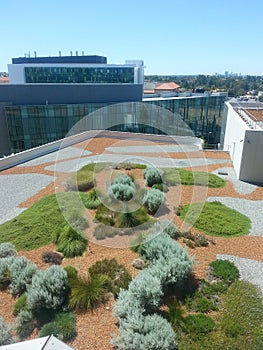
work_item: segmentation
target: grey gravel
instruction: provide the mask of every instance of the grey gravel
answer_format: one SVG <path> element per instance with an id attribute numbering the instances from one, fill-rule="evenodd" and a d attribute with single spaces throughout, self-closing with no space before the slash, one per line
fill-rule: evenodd
<path id="1" fill-rule="evenodd" d="M 18 207 L 19 204 L 29 198 L 36 193 L 49 184 L 54 181 L 54 177 L 46 175 L 38 174 L 16 174 L 14 175 L 0 175 L 1 200 L 0 207 L 0 224 L 13 218 L 22 212 L 24 209 Z"/>
<path id="2" fill-rule="evenodd" d="M 60 160 L 68 159 L 70 158 L 79 157 L 92 154 L 92 152 L 78 148 L 72 147 L 69 147 L 53 152 L 38 158 L 29 161 L 19 165 L 20 166 L 34 166 L 39 165 L 50 162 L 54 162 Z"/>
<path id="3" fill-rule="evenodd" d="M 237 198 L 227 197 L 208 197 L 207 200 L 208 202 L 218 201 L 230 208 L 234 209 L 245 215 L 250 218 L 251 222 L 251 227 L 249 235 L 254 236 L 263 236 L 263 217 L 262 212 L 263 204 L 263 200 L 249 200 Z"/>
<path id="4" fill-rule="evenodd" d="M 224 167 L 226 168 L 220 168 L 212 172 L 223 179 L 227 180 L 233 183 L 236 192 L 237 192 L 244 195 L 249 194 L 255 191 L 258 187 L 258 186 L 244 182 L 240 180 L 238 180 L 235 172 L 234 168 L 228 167 Z M 219 174 L 219 172 L 228 173 L 228 175 L 223 175 Z"/>
<path id="5" fill-rule="evenodd" d="M 109 147 L 105 150 L 110 151 L 116 153 L 143 153 L 141 152 L 148 153 L 160 153 L 181 152 L 191 152 L 198 151 L 201 149 L 199 145 L 186 145 L 182 144 L 184 145 L 160 145 L 140 146 L 136 146 L 116 147 Z"/>
<path id="6" fill-rule="evenodd" d="M 133 162 L 150 165 L 158 167 L 173 167 L 182 168 L 189 167 L 204 166 L 212 164 L 220 164 L 230 162 L 226 159 L 218 159 L 196 158 L 191 158 L 179 159 L 141 156 L 106 154 L 101 155 L 91 156 L 86 158 L 82 158 L 58 163 L 54 165 L 48 166 L 44 169 L 48 170 L 62 172 L 74 172 L 78 170 L 85 165 L 96 162 L 110 162 L 118 164 L 122 162 Z M 143 147 L 140 151 L 143 152 Z"/>
<path id="7" fill-rule="evenodd" d="M 258 261 L 250 259 L 242 258 L 236 256 L 230 255 L 219 254 L 215 256 L 219 260 L 227 260 L 233 262 L 238 269 L 240 273 L 240 278 L 241 280 L 245 280 L 252 283 L 260 288 L 260 289 L 263 294 L 263 262 Z"/>

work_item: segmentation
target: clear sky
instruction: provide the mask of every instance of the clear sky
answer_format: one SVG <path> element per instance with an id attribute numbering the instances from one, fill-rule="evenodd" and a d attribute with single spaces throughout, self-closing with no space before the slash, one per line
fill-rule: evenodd
<path id="1" fill-rule="evenodd" d="M 127 0 L 0 0 L 0 8 L 1 12 L 0 23 L 1 42 L 0 51 L 0 71 L 7 71 L 7 64 L 11 62 L 11 58 L 23 56 L 30 51 L 32 57 L 35 50 L 38 56 L 57 56 L 60 49 L 63 55 L 70 55 L 70 51 L 88 54 L 105 55 L 108 59 L 108 63 L 123 63 L 127 59 L 143 59 L 146 67 L 145 74 L 173 75 L 186 74 L 209 74 L 231 72 L 255 75 L 263 75 L 263 0 L 229 0 Z"/>

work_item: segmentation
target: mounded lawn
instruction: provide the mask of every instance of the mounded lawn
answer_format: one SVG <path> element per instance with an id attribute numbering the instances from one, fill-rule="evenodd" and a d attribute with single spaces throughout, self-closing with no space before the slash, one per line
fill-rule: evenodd
<path id="1" fill-rule="evenodd" d="M 207 186 L 213 188 L 221 188 L 225 186 L 226 182 L 225 180 L 217 176 L 217 175 L 205 172 L 190 171 L 190 170 L 171 168 L 163 168 L 162 170 L 164 174 L 164 180 L 165 184 L 169 186 L 180 185 L 188 185 L 203 186 Z"/>
<path id="2" fill-rule="evenodd" d="M 251 226 L 251 222 L 249 218 L 239 212 L 224 205 L 219 202 L 206 202 L 205 204 L 201 203 L 194 203 L 183 206 L 183 207 L 180 213 L 181 217 L 187 222 L 206 234 L 215 236 L 230 237 L 241 236 L 249 233 L 249 230 Z"/>
<path id="3" fill-rule="evenodd" d="M 84 207 L 79 200 L 79 195 L 84 202 L 88 194 L 84 193 L 68 192 L 66 193 L 59 193 L 50 195 L 41 199 L 15 218 L 1 225 L 0 226 L 0 243 L 7 242 L 12 242 L 15 246 L 17 250 L 31 250 L 43 246 L 52 242 L 52 234 L 56 229 L 61 229 L 67 225 L 67 223 L 60 209 L 57 199 L 58 196 L 60 204 L 68 215 L 73 217 L 77 215 L 81 215 L 84 211 Z"/>

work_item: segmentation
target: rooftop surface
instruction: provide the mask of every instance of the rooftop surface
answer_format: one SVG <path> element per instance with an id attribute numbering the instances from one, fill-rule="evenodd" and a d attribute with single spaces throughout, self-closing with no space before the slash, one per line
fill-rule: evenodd
<path id="1" fill-rule="evenodd" d="M 175 201 L 179 197 L 182 204 L 186 204 L 201 198 L 210 202 L 214 198 L 233 207 L 245 204 L 246 215 L 250 216 L 253 224 L 250 234 L 246 236 L 231 238 L 213 237 L 216 244 L 205 248 L 188 249 L 189 253 L 195 257 L 194 271 L 198 277 L 205 277 L 208 264 L 218 256 L 223 258 L 230 257 L 242 270 L 242 278 L 252 281 L 258 285 L 263 290 L 261 274 L 263 267 L 263 229 L 260 209 L 263 204 L 263 188 L 237 180 L 229 155 L 225 152 L 217 151 L 201 151 L 195 143 L 185 143 L 181 146 L 174 142 L 169 142 L 155 136 L 151 139 L 147 135 L 147 140 L 135 135 L 136 139 L 125 137 L 114 138 L 106 135 L 102 138 L 95 138 L 70 147 L 62 151 L 45 156 L 4 171 L 0 175 L 0 189 L 1 193 L 9 187 L 8 197 L 9 214 L 17 210 L 24 210 L 41 198 L 56 191 L 62 191 L 62 183 L 71 172 L 83 165 L 95 161 L 113 161 L 117 163 L 122 161 L 145 162 L 152 165 L 172 163 L 176 166 L 181 163 L 188 169 L 212 172 L 225 178 L 228 184 L 223 188 L 206 188 L 195 186 L 179 186 L 171 187 L 167 193 L 167 208 L 171 208 L 168 213 L 179 228 L 182 224 L 180 217 L 175 215 L 173 209 Z M 115 321 L 112 317 L 113 303 L 111 299 L 107 305 L 103 305 L 91 313 L 84 313 L 76 314 L 78 336 L 69 345 L 76 349 L 97 350 L 109 350 L 113 348 L 109 345 L 110 337 L 117 331 Z M 131 266 L 132 261 L 137 255 L 126 248 L 116 248 L 121 242 L 117 240 L 115 248 L 106 244 L 103 246 L 91 241 L 91 252 L 86 253 L 82 258 L 64 259 L 62 266 L 73 264 L 77 268 L 84 271 L 96 261 L 106 258 L 114 258 L 125 266 L 134 276 L 136 272 Z M 8 291 L 0 291 L 0 314 L 9 322 L 15 321 L 11 312 L 14 300 Z M 55 250 L 53 244 L 31 251 L 18 253 L 26 256 L 40 267 L 46 268 L 41 259 L 42 251 Z M 0 217 L 6 212 L 6 201 L 1 201 L 0 208 Z M 244 272 L 248 264 L 252 266 L 250 275 Z M 94 223 L 90 221 L 90 230 L 94 229 Z M 34 191 L 29 192 L 33 182 L 35 187 Z M 220 170 L 229 175 L 219 175 Z"/>

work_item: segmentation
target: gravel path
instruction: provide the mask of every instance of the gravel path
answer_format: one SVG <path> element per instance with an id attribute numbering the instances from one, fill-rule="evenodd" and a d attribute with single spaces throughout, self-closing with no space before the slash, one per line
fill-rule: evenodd
<path id="1" fill-rule="evenodd" d="M 263 262 L 256 261 L 256 260 L 241 258 L 231 255 L 223 255 L 219 254 L 215 256 L 217 257 L 215 258 L 223 260 L 228 260 L 234 263 L 235 265 L 239 270 L 240 274 L 240 278 L 241 280 L 245 280 L 254 284 L 259 287 L 262 293 L 263 293 Z"/>
<path id="2" fill-rule="evenodd" d="M 156 145 L 144 146 L 142 151 L 142 146 L 137 146 L 117 147 L 110 147 L 106 148 L 106 150 L 114 153 L 125 153 L 123 154 L 130 153 L 161 153 L 182 152 L 192 152 L 199 151 L 200 149 L 199 145 L 195 144 L 197 145 Z"/>
<path id="3" fill-rule="evenodd" d="M 228 167 L 224 167 L 226 168 L 220 168 L 212 172 L 223 179 L 227 180 L 233 183 L 234 187 L 236 191 L 237 192 L 244 195 L 249 194 L 255 191 L 258 187 L 258 186 L 251 184 L 238 180 L 235 172 L 234 168 Z M 218 173 L 221 172 L 228 173 L 228 175 L 222 175 Z"/>
<path id="4" fill-rule="evenodd" d="M 230 208 L 234 209 L 245 215 L 250 218 L 251 222 L 251 227 L 249 235 L 254 236 L 263 236 L 263 219 L 262 212 L 263 204 L 263 200 L 258 200 L 256 201 L 237 198 L 227 197 L 208 197 L 207 200 L 208 202 L 218 201 Z"/>
<path id="5" fill-rule="evenodd" d="M 27 199 L 45 187 L 49 184 L 54 181 L 54 177 L 46 175 L 40 174 L 18 174 L 14 175 L 0 175 L 1 200 L 0 207 L 0 224 L 11 219 L 19 214 L 25 209 L 18 208 L 19 204 Z"/>
<path id="6" fill-rule="evenodd" d="M 78 148 L 74 147 L 68 147 L 58 151 L 50 153 L 41 157 L 31 160 L 25 163 L 19 165 L 20 167 L 23 166 L 34 166 L 43 164 L 49 162 L 55 162 L 55 161 L 67 159 L 76 157 L 80 157 L 86 155 L 92 154 L 92 152 Z"/>
<path id="7" fill-rule="evenodd" d="M 83 158 L 71 160 L 48 166 L 44 169 L 48 170 L 62 172 L 74 172 L 78 170 L 85 165 L 95 162 L 112 162 L 118 164 L 122 162 L 134 162 L 143 164 L 152 165 L 158 167 L 171 167 L 184 168 L 191 167 L 204 166 L 212 164 L 216 164 L 229 163 L 229 159 L 220 159 L 198 158 L 172 159 L 174 158 L 148 157 L 127 155 L 103 154 L 101 155 L 91 156 L 87 158 Z M 143 150 L 143 146 L 141 149 Z"/>

